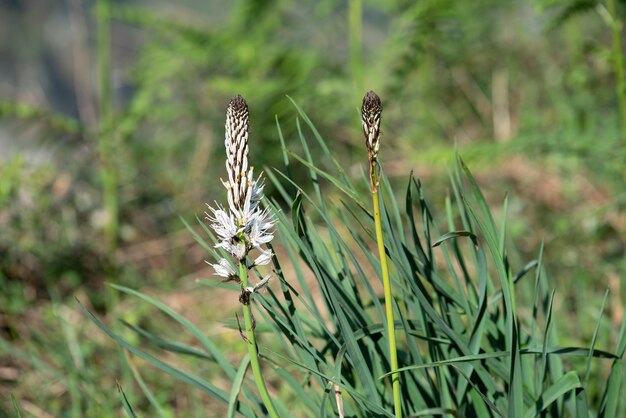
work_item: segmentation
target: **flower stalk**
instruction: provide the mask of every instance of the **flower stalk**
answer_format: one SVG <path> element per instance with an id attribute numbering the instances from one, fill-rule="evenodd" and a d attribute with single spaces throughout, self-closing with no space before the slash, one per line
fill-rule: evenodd
<path id="1" fill-rule="evenodd" d="M 221 180 L 227 191 L 228 208 L 224 208 L 218 204 L 213 207 L 209 206 L 207 217 L 218 238 L 215 247 L 223 249 L 231 256 L 231 260 L 222 257 L 213 267 L 216 275 L 224 277 L 225 281 L 234 280 L 242 286 L 239 300 L 243 308 L 245 330 L 241 331 L 242 337 L 247 343 L 250 356 L 250 363 L 256 384 L 269 416 L 273 418 L 279 417 L 262 376 L 254 330 L 255 322 L 250 303 L 251 296 L 269 284 L 270 275 L 263 277 L 254 286 L 250 285 L 249 272 L 254 266 L 267 265 L 271 261 L 272 253 L 266 246 L 273 238 L 274 219 L 269 211 L 260 206 L 264 186 L 261 176 L 254 178 L 254 168 L 249 165 L 248 156 L 248 134 L 249 116 L 247 104 L 242 96 L 236 96 L 231 101 L 227 109 L 225 129 L 226 167 L 228 180 Z M 253 252 L 257 253 L 256 258 L 250 259 Z M 237 272 L 233 266 L 239 267 Z"/>
<path id="2" fill-rule="evenodd" d="M 392 372 L 398 369 L 397 349 L 394 320 L 393 302 L 389 272 L 385 250 L 382 227 L 380 208 L 380 200 L 378 192 L 380 180 L 379 164 L 377 159 L 380 145 L 380 127 L 382 111 L 382 104 L 379 96 L 370 90 L 363 98 L 362 109 L 362 125 L 365 137 L 369 160 L 370 184 L 374 211 L 375 229 L 379 256 L 383 281 L 387 328 L 391 368 Z M 395 373 L 391 375 L 395 414 L 396 418 L 402 418 L 401 398 L 399 374 Z"/>

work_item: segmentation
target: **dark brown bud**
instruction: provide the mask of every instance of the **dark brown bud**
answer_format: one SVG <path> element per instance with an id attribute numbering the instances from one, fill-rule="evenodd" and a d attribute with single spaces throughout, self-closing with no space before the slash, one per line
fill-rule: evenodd
<path id="1" fill-rule="evenodd" d="M 362 124 L 364 133 L 366 140 L 366 145 L 368 152 L 371 161 L 376 161 L 380 144 L 380 127 L 382 111 L 382 105 L 380 97 L 372 91 L 370 91 L 363 97 L 362 112 Z"/>

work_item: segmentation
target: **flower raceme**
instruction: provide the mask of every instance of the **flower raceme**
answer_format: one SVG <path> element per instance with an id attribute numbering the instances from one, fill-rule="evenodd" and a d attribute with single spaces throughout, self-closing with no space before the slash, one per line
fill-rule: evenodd
<path id="1" fill-rule="evenodd" d="M 363 99 L 361 111 L 362 113 L 361 120 L 367 148 L 369 160 L 370 182 L 371 192 L 377 190 L 379 182 L 378 156 L 380 145 L 380 128 L 382 112 L 382 103 L 380 98 L 373 90 L 366 93 Z"/>
<path id="2" fill-rule="evenodd" d="M 263 197 L 264 184 L 261 177 L 254 178 L 254 170 L 248 160 L 248 140 L 249 118 L 248 106 L 242 96 L 237 95 L 231 101 L 226 112 L 225 139 L 227 180 L 221 180 L 227 191 L 228 208 L 225 208 L 216 203 L 215 207 L 208 206 L 207 218 L 218 239 L 215 247 L 222 249 L 235 259 L 235 263 L 226 258 L 221 258 L 216 264 L 212 264 L 216 275 L 239 282 L 241 290 L 239 301 L 243 306 L 244 328 L 242 329 L 237 317 L 241 337 L 247 343 L 250 364 L 259 393 L 269 417 L 278 418 L 278 414 L 264 380 L 259 360 L 259 354 L 254 331 L 256 324 L 250 304 L 251 295 L 266 286 L 270 279 L 269 275 L 264 276 L 253 287 L 249 283 L 249 270 L 256 266 L 269 264 L 273 253 L 266 246 L 273 238 L 274 219 L 269 210 L 261 207 L 260 203 Z M 250 262 L 248 257 L 253 250 L 259 254 Z"/>
<path id="3" fill-rule="evenodd" d="M 364 133 L 366 140 L 366 145 L 368 152 L 370 161 L 374 162 L 377 160 L 380 144 L 380 129 L 382 109 L 382 105 L 380 97 L 374 91 L 368 91 L 363 99 L 362 108 L 362 118 L 361 120 Z"/>
<path id="4" fill-rule="evenodd" d="M 226 113 L 225 138 L 227 180 L 221 180 L 227 191 L 228 207 L 225 208 L 216 203 L 214 207 L 208 205 L 207 218 L 218 239 L 215 248 L 221 248 L 231 255 L 239 263 L 244 263 L 249 269 L 255 266 L 266 265 L 271 261 L 272 252 L 264 246 L 273 239 L 274 220 L 269 210 L 261 207 L 260 202 L 263 197 L 264 184 L 261 176 L 254 178 L 254 168 L 249 165 L 248 154 L 248 140 L 249 118 L 248 106 L 243 98 L 238 95 L 231 100 Z M 229 280 L 239 281 L 239 276 L 229 259 L 222 258 L 215 264 L 211 264 L 217 275 Z M 270 276 L 266 276 L 256 286 L 243 289 L 252 292 L 267 284 Z M 250 264 L 246 259 L 253 249 L 259 253 Z"/>

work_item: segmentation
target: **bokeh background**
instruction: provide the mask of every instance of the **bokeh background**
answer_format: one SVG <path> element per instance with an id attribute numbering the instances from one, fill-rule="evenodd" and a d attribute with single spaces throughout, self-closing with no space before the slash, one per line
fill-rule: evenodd
<path id="1" fill-rule="evenodd" d="M 451 158 L 457 146 L 496 209 L 509 197 L 510 252 L 519 266 L 536 257 L 543 241 L 544 261 L 557 292 L 558 330 L 578 342 L 591 339 L 605 289 L 611 289 L 598 342 L 610 345 L 609 331 L 623 320 L 626 234 L 626 93 L 622 26 L 626 8 L 623 0 L 413 0 L 384 2 L 357 0 L 120 1 L 104 0 L 0 0 L 0 416 L 12 416 L 12 394 L 26 417 L 121 417 L 116 381 L 121 383 L 139 412 L 150 410 L 131 374 L 138 369 L 171 416 L 206 417 L 212 401 L 135 359 L 129 359 L 80 312 L 75 297 L 96 311 L 111 325 L 121 318 L 164 335 L 176 333 L 166 319 L 108 289 L 106 282 L 121 283 L 152 295 L 187 316 L 221 344 L 230 345 L 235 358 L 244 351 L 237 331 L 222 325 L 238 303 L 196 283 L 197 277 L 210 277 L 205 254 L 182 223 L 204 217 L 204 203 L 222 199 L 224 111 L 231 96 L 242 93 L 251 108 L 251 159 L 258 168 L 282 167 L 277 123 L 288 146 L 298 151 L 296 111 L 288 95 L 309 115 L 349 174 L 357 179 L 366 168 L 359 119 L 359 104 L 365 91 L 374 89 L 384 100 L 382 166 L 401 191 L 411 169 L 422 179 L 434 204 L 443 207 Z"/>

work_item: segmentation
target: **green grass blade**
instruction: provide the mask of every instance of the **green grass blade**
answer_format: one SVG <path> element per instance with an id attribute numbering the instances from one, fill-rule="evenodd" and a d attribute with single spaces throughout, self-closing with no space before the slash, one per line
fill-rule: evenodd
<path id="1" fill-rule="evenodd" d="M 340 174 L 342 178 L 342 182 L 347 185 L 350 184 L 345 175 L 345 171 L 342 164 L 337 161 L 333 154 L 328 147 L 325 140 L 321 136 L 319 132 L 308 116 L 296 102 L 290 96 L 286 96 L 292 103 L 304 121 L 309 127 L 318 143 L 321 147 L 323 151 L 325 156 L 332 162 Z"/>
<path id="2" fill-rule="evenodd" d="M 471 232 L 467 231 L 453 231 L 443 235 L 432 244 L 432 247 L 437 247 L 447 240 L 452 239 L 459 237 L 469 237 L 476 248 L 478 245 L 478 239 L 476 235 Z"/>
<path id="3" fill-rule="evenodd" d="M 609 294 L 609 290 L 607 289 L 604 296 L 599 312 L 598 319 L 591 342 L 588 359 L 587 357 L 585 376 L 583 380 L 583 387 L 587 387 L 587 382 L 588 384 L 589 377 L 591 370 L 591 361 L 593 357 L 592 353 L 593 353 L 599 330 L 604 310 L 606 302 L 607 302 Z"/>
<path id="4" fill-rule="evenodd" d="M 124 410 L 128 416 L 128 417 L 133 418 L 137 418 L 137 417 L 129 401 L 120 384 L 118 382 L 117 386 L 120 397 Z"/>
<path id="5" fill-rule="evenodd" d="M 130 344 L 112 331 L 84 306 L 77 300 L 81 308 L 91 321 L 93 322 L 119 345 L 139 357 L 166 373 L 175 378 L 189 384 L 194 387 L 220 400 L 226 404 L 228 401 L 228 394 L 224 391 L 197 376 L 172 366 L 164 362 L 136 347 Z M 243 406 L 240 411 L 247 416 L 253 416 L 249 407 Z"/>
<path id="6" fill-rule="evenodd" d="M 179 354 L 187 355 L 212 361 L 215 359 L 206 353 L 192 346 L 178 342 L 174 342 L 164 339 L 153 334 L 140 327 L 129 323 L 124 320 L 119 321 L 125 326 L 144 338 L 157 347 L 164 350 Z"/>
<path id="7" fill-rule="evenodd" d="M 208 339 L 195 325 L 166 305 L 142 293 L 126 287 L 114 284 L 108 284 L 113 288 L 124 293 L 134 296 L 146 302 L 155 307 L 179 323 L 195 337 L 215 360 L 230 379 L 234 378 L 235 372 L 234 368 L 215 344 Z"/>
<path id="8" fill-rule="evenodd" d="M 150 403 L 156 412 L 159 417 L 164 418 L 167 416 L 161 407 L 160 403 L 158 401 L 146 384 L 141 375 L 134 365 L 129 357 L 127 352 L 125 350 L 123 353 L 123 357 L 135 380 Z"/>
<path id="9" fill-rule="evenodd" d="M 10 395 L 12 405 L 15 415 L 16 418 L 20 418 L 22 417 L 17 400 L 13 394 Z"/>
<path id="10" fill-rule="evenodd" d="M 576 372 L 572 371 L 565 374 L 546 390 L 541 395 L 536 401 L 534 406 L 527 410 L 523 418 L 532 418 L 538 416 L 549 406 L 558 399 L 567 393 L 581 387 L 581 384 Z"/>
<path id="11" fill-rule="evenodd" d="M 246 371 L 250 363 L 250 357 L 249 353 L 246 353 L 241 362 L 234 379 L 233 380 L 230 395 L 228 401 L 228 405 L 227 418 L 233 418 L 237 410 L 238 397 L 242 387 L 245 376 Z"/>
<path id="12" fill-rule="evenodd" d="M 588 406 L 586 392 L 584 388 L 576 388 L 576 418 L 589 418 L 590 412 Z"/>
<path id="13" fill-rule="evenodd" d="M 278 116 L 276 114 L 275 119 L 276 125 L 280 143 L 281 145 L 281 150 L 283 157 L 283 161 L 285 168 L 286 173 L 289 178 L 293 180 L 293 176 L 291 171 L 291 167 L 288 154 L 287 149 L 282 130 L 280 124 L 278 120 Z"/>
<path id="14" fill-rule="evenodd" d="M 369 213 L 369 209 L 364 203 L 356 192 L 350 188 L 347 188 L 340 180 L 307 161 L 301 157 L 294 153 L 290 153 L 294 158 L 311 170 L 315 172 L 333 184 L 336 188 L 342 192 L 352 200 L 358 205 L 365 211 Z"/>
<path id="15" fill-rule="evenodd" d="M 301 368 L 319 376 L 326 380 L 326 381 L 334 383 L 341 387 L 341 389 L 350 395 L 354 399 L 361 404 L 361 407 L 365 407 L 365 409 L 376 416 L 393 418 L 395 416 L 383 408 L 376 402 L 372 402 L 372 399 L 366 396 L 347 383 L 342 381 L 341 382 L 328 375 L 311 368 L 290 358 L 285 357 L 268 349 L 271 354 L 277 358 L 285 360 Z M 367 365 L 363 365 L 364 368 Z"/>
<path id="16" fill-rule="evenodd" d="M 615 360 L 612 365 L 603 398 L 602 407 L 599 415 L 598 416 L 602 418 L 611 418 L 617 416 L 618 403 L 624 399 L 622 395 L 623 390 L 622 389 L 624 385 L 623 372 L 624 367 L 623 360 Z"/>
<path id="17" fill-rule="evenodd" d="M 439 416 L 437 415 L 444 416 L 449 415 L 454 417 L 458 416 L 458 412 L 454 409 L 448 408 L 427 408 L 415 413 L 410 416 L 414 417 L 433 416 Z"/>
<path id="18" fill-rule="evenodd" d="M 624 353 L 626 349 L 626 321 L 622 321 L 618 338 L 616 354 L 619 358 L 613 362 L 606 387 L 603 395 L 599 417 L 606 418 L 617 416 L 619 402 L 624 402 L 624 398 L 623 394 L 626 383 L 623 379 L 624 368 L 623 359 Z"/>

